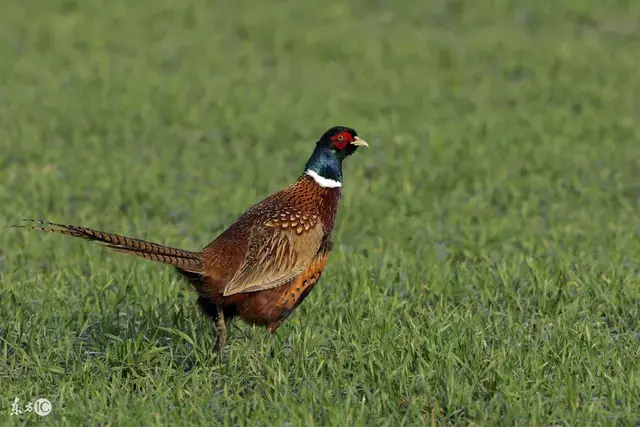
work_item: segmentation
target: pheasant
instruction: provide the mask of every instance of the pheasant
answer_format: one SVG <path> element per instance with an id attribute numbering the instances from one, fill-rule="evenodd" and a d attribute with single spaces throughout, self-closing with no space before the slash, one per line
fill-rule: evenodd
<path id="1" fill-rule="evenodd" d="M 35 220 L 36 226 L 21 225 L 16 227 L 52 232 L 98 242 L 113 250 L 170 265 L 193 285 L 198 294 L 198 303 L 202 311 L 214 320 L 217 332 L 215 342 L 220 358 L 226 343 L 228 324 L 235 316 L 250 324 L 266 326 L 271 336 L 273 354 L 275 350 L 275 331 L 303 301 L 320 279 L 332 248 L 332 235 L 342 188 L 342 162 L 360 147 L 368 145 L 352 128 L 337 126 L 325 132 L 317 142 L 315 148 L 302 173 L 295 183 L 252 206 L 212 242 L 199 252 L 193 252 L 79 226 L 59 224 Z"/>

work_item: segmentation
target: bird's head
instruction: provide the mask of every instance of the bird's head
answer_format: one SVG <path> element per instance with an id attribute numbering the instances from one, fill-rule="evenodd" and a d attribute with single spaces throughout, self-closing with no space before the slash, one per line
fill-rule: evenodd
<path id="1" fill-rule="evenodd" d="M 359 147 L 364 146 L 368 147 L 368 143 L 358 136 L 354 129 L 342 126 L 335 126 L 325 132 L 316 143 L 316 147 L 311 157 L 305 167 L 305 174 L 312 176 L 321 186 L 328 187 L 340 187 L 342 182 L 342 161 L 347 157 L 354 153 Z"/>
<path id="2" fill-rule="evenodd" d="M 336 154 L 338 158 L 343 159 L 354 153 L 360 146 L 368 146 L 367 142 L 360 138 L 358 136 L 354 129 L 342 126 L 335 126 L 325 132 L 317 143 L 318 146 L 325 147 Z"/>

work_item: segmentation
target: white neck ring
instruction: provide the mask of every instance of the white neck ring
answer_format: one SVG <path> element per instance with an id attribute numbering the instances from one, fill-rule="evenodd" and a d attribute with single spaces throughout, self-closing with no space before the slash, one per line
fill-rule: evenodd
<path id="1" fill-rule="evenodd" d="M 324 188 L 337 188 L 342 187 L 342 183 L 338 181 L 323 177 L 314 171 L 309 169 L 305 171 L 305 174 L 312 177 L 318 185 Z"/>

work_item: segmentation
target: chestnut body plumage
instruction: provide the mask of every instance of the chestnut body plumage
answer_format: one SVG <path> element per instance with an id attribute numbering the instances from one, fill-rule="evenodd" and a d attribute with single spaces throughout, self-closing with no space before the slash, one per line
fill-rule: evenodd
<path id="1" fill-rule="evenodd" d="M 342 161 L 366 143 L 358 137 L 354 130 L 346 127 L 333 127 L 321 137 L 300 178 L 292 185 L 270 196 L 248 209 L 228 228 L 200 252 L 187 251 L 78 226 L 56 224 L 40 221 L 41 226 L 28 228 L 64 234 L 100 242 L 112 249 L 174 266 L 179 273 L 192 283 L 199 295 L 198 302 L 204 312 L 216 320 L 218 348 L 220 352 L 226 344 L 226 324 L 235 316 L 251 324 L 264 325 L 273 334 L 316 285 L 321 276 L 332 248 L 331 237 L 342 192 Z"/>

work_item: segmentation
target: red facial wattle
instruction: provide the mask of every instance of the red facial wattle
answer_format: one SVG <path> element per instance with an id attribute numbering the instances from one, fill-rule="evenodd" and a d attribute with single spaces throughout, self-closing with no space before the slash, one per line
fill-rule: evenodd
<path id="1" fill-rule="evenodd" d="M 339 150 L 343 150 L 350 142 L 353 142 L 353 136 L 348 132 L 344 131 L 337 134 L 332 137 L 331 138 L 331 142 L 332 141 L 335 148 Z"/>

